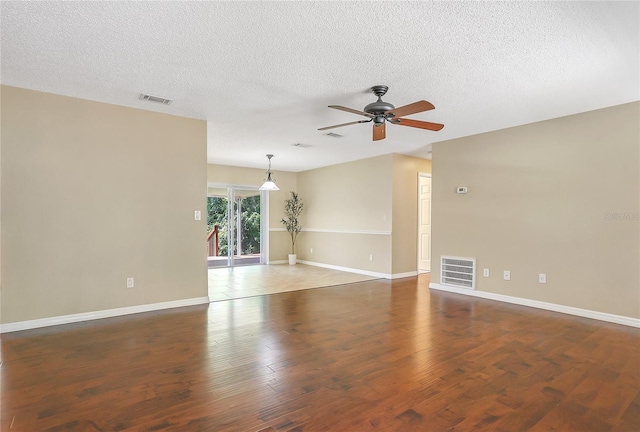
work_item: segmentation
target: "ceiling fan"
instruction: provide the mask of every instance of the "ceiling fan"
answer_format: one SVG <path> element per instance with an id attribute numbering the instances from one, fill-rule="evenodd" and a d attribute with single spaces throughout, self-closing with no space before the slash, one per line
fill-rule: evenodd
<path id="1" fill-rule="evenodd" d="M 328 107 L 365 116 L 369 118 L 368 120 L 363 120 L 346 123 L 320 128 L 318 130 L 325 130 L 361 123 L 367 123 L 373 121 L 373 141 L 385 139 L 386 135 L 386 122 L 399 125 L 435 131 L 441 130 L 444 126 L 443 124 L 434 123 L 416 120 L 400 118 L 404 116 L 434 109 L 434 105 L 427 101 L 422 100 L 397 108 L 392 104 L 382 101 L 381 97 L 385 95 L 388 90 L 388 86 L 382 85 L 371 86 L 371 91 L 378 97 L 377 101 L 369 104 L 361 111 L 337 105 L 331 105 Z"/>

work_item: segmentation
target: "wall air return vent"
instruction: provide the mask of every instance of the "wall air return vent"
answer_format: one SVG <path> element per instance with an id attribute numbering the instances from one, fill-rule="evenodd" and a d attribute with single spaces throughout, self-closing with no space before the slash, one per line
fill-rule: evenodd
<path id="1" fill-rule="evenodd" d="M 441 256 L 441 284 L 448 285 L 470 289 L 475 289 L 475 258 L 469 258 L 446 256 Z"/>
<path id="2" fill-rule="evenodd" d="M 141 93 L 139 97 L 140 100 L 142 100 L 154 102 L 161 103 L 166 105 L 171 104 L 172 100 L 160 97 Z"/>

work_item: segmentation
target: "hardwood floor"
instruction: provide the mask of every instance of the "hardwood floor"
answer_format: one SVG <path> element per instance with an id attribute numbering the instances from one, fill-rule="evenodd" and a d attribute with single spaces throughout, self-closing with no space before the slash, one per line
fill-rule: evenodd
<path id="1" fill-rule="evenodd" d="M 1 397 L 1 431 L 361 431 L 630 431 L 640 431 L 640 338 L 638 329 L 545 311 L 442 292 L 429 292 L 426 277 L 375 281 L 217 302 L 206 305 L 5 334 L 2 338 Z"/>

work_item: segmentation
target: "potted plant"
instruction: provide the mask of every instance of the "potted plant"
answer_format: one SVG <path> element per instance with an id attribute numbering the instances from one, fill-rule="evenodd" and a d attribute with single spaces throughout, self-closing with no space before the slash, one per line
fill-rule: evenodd
<path id="1" fill-rule="evenodd" d="M 291 237 L 291 254 L 289 254 L 289 264 L 295 266 L 296 262 L 295 244 L 297 236 L 301 232 L 302 228 L 300 224 L 299 219 L 303 209 L 303 202 L 295 192 L 291 191 L 291 197 L 285 200 L 285 207 L 284 209 L 285 217 L 280 221 L 284 224 L 287 231 Z"/>

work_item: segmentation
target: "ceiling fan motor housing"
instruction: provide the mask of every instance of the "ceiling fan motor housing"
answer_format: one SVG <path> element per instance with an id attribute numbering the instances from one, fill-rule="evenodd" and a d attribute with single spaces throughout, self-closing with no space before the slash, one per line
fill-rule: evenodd
<path id="1" fill-rule="evenodd" d="M 385 112 L 395 109 L 394 105 L 386 102 L 382 101 L 381 97 L 386 94 L 389 86 L 379 85 L 371 87 L 371 91 L 378 97 L 377 101 L 369 104 L 364 108 L 364 112 L 374 115 L 373 121 L 377 125 L 384 124 L 386 117 Z"/>
<path id="2" fill-rule="evenodd" d="M 364 108 L 364 112 L 369 113 L 375 115 L 383 115 L 387 111 L 395 109 L 394 105 L 383 101 L 379 97 L 378 101 L 369 104 Z"/>

